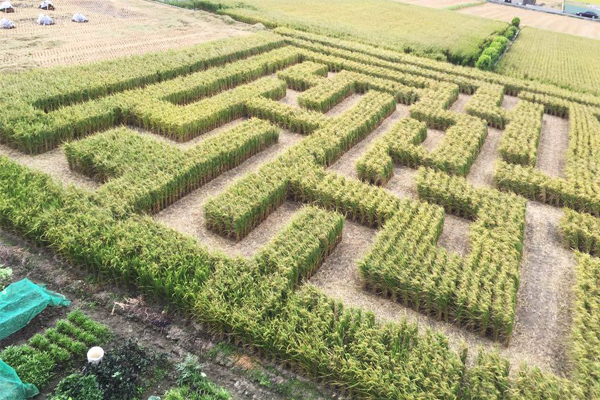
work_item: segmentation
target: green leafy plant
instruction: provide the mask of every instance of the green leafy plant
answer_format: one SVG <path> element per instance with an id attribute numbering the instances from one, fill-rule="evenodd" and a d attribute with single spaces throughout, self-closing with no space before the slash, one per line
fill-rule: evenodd
<path id="1" fill-rule="evenodd" d="M 104 395 L 99 386 L 95 376 L 91 375 L 72 374 L 60 381 L 55 390 L 51 400 L 102 400 Z"/>
<path id="2" fill-rule="evenodd" d="M 161 356 L 150 352 L 138 345 L 135 340 L 129 339 L 124 344 L 112 349 L 104 356 L 101 363 L 97 364 L 86 364 L 82 372 L 84 376 L 93 376 L 97 381 L 100 389 L 104 394 L 104 400 L 130 400 L 136 398 L 142 388 L 147 381 L 147 377 L 152 373 L 153 369 L 161 359 Z"/>
<path id="3" fill-rule="evenodd" d="M 13 273 L 12 269 L 7 267 L 3 267 L 1 263 L 0 266 L 0 291 L 10 284 L 12 279 Z"/>

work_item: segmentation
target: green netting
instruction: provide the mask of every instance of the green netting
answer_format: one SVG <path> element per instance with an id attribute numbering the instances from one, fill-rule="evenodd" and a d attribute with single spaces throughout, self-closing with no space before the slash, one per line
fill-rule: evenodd
<path id="1" fill-rule="evenodd" d="M 39 392 L 35 385 L 29 384 L 24 384 L 19 378 L 15 370 L 1 360 L 0 361 L 0 400 L 20 400 L 32 397 L 38 394 Z"/>
<path id="2" fill-rule="evenodd" d="M 25 326 L 38 314 L 48 306 L 67 306 L 71 303 L 63 296 L 37 285 L 26 278 L 18 282 L 11 284 L 0 293 L 0 340 L 4 339 Z"/>

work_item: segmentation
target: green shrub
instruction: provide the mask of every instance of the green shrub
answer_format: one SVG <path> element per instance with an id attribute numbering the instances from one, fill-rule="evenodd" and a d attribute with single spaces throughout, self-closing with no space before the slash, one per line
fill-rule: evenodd
<path id="1" fill-rule="evenodd" d="M 517 28 L 519 27 L 520 23 L 520 18 L 518 17 L 516 17 L 512 19 L 511 24 L 513 26 Z"/>
<path id="2" fill-rule="evenodd" d="M 139 346 L 132 338 L 123 344 L 113 349 L 104 356 L 102 362 L 98 364 L 87 364 L 83 369 L 83 374 L 87 376 L 91 375 L 95 377 L 101 390 L 104 394 L 104 400 L 130 400 L 136 398 L 153 369 L 161 359 L 156 355 Z"/>

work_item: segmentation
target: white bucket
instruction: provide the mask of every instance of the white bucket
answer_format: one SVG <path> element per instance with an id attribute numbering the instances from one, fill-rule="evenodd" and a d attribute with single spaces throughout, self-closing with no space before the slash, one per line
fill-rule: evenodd
<path id="1" fill-rule="evenodd" d="M 89 363 L 93 364 L 97 364 L 100 362 L 104 355 L 104 350 L 100 347 L 93 347 L 91 348 L 90 348 L 87 354 L 87 358 Z"/>

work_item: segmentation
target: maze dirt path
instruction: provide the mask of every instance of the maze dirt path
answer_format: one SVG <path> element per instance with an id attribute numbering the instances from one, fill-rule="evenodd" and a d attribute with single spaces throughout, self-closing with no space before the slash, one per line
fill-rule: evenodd
<path id="1" fill-rule="evenodd" d="M 527 225 L 524 260 L 522 266 L 515 333 L 509 346 L 504 347 L 467 329 L 433 319 L 365 289 L 357 264 L 373 244 L 377 231 L 347 220 L 341 242 L 310 281 L 332 297 L 340 299 L 347 305 L 360 307 L 374 312 L 380 320 L 396 321 L 403 316 L 420 324 L 421 329 L 433 328 L 447 334 L 454 349 L 459 349 L 465 341 L 471 349 L 470 355 L 474 358 L 476 346 L 483 346 L 488 349 L 496 348 L 516 366 L 524 360 L 548 370 L 564 374 L 565 343 L 570 325 L 568 309 L 569 299 L 561 296 L 561 284 L 569 284 L 572 279 L 573 260 L 569 251 L 563 248 L 556 227 L 561 212 L 557 209 L 530 202 L 527 208 Z M 210 197 L 223 193 L 235 181 L 264 165 L 286 150 L 302 141 L 304 136 L 283 130 L 277 143 L 248 159 L 236 168 L 224 173 L 181 199 L 155 216 L 156 221 L 195 238 L 205 246 L 223 251 L 232 255 L 251 256 L 281 230 L 299 209 L 301 204 L 286 201 L 271 214 L 242 240 L 237 242 L 223 237 L 207 229 L 204 213 L 204 206 Z M 399 105 L 396 110 L 366 137 L 343 155 L 328 169 L 356 180 L 356 162 L 373 142 L 384 134 L 397 122 L 408 115 L 407 106 Z M 47 169 L 54 177 L 66 182 L 94 188 L 94 183 L 68 169 L 62 150 L 58 149 L 38 156 L 24 156 L 0 147 L 9 157 L 41 170 Z M 502 131 L 489 127 L 489 134 L 467 180 L 479 186 L 493 186 L 493 167 L 498 155 L 497 150 Z M 447 214 L 439 245 L 463 255 L 469 251 L 468 234 L 469 221 Z M 394 176 L 386 185 L 387 190 L 401 197 L 417 199 L 414 169 L 396 166 Z M 335 117 L 354 107 L 365 95 L 353 94 L 340 102 L 326 114 L 330 117 Z M 237 125 L 242 120 L 236 120 L 177 147 L 186 149 Z M 564 137 L 565 120 L 545 117 L 547 127 L 557 128 Z M 462 113 L 470 97 L 461 94 L 450 110 Z M 288 89 L 281 103 L 296 106 L 299 93 Z M 429 147 L 435 147 L 431 141 L 436 135 L 439 143 L 445 132 L 430 130 Z M 518 99 L 507 97 L 503 103 L 504 108 L 511 109 Z M 542 139 L 552 145 L 558 136 L 542 133 Z M 548 157 L 546 147 L 540 146 L 540 157 Z M 167 139 L 161 138 L 163 142 L 175 144 Z"/>

